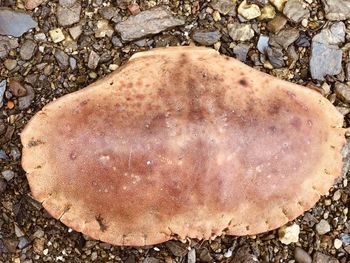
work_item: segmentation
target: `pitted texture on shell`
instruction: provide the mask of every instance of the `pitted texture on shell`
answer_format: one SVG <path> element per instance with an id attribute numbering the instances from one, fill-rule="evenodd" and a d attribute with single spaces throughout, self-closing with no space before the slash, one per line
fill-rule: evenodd
<path id="1" fill-rule="evenodd" d="M 162 242 L 175 236 L 181 238 L 190 237 L 205 238 L 225 232 L 236 235 L 256 234 L 276 228 L 295 218 L 314 205 L 321 195 L 327 193 L 335 178 L 341 174 L 342 158 L 340 153 L 344 140 L 342 125 L 342 117 L 330 103 L 315 91 L 282 81 L 257 71 L 231 58 L 221 56 L 212 50 L 203 48 L 181 48 L 158 49 L 136 55 L 120 70 L 80 91 L 66 96 L 48 105 L 32 119 L 22 134 L 23 152 L 23 166 L 26 171 L 33 195 L 55 218 L 59 218 L 65 224 L 94 238 L 118 245 L 144 245 Z"/>

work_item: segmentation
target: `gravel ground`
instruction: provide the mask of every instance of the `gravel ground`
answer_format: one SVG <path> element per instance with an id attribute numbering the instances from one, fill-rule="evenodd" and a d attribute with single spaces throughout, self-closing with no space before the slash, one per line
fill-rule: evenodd
<path id="1" fill-rule="evenodd" d="M 49 102 L 63 95 L 80 89 L 118 68 L 135 52 L 157 47 L 180 45 L 207 45 L 227 55 L 236 57 L 247 64 L 277 77 L 317 89 L 333 103 L 345 117 L 345 128 L 349 125 L 350 99 L 350 45 L 348 41 L 350 37 L 350 0 L 214 0 L 210 2 L 202 0 L 120 0 L 108 1 L 94 0 L 84 1 L 66 0 L 54 1 L 32 0 L 0 0 L 0 213 L 0 262 L 128 262 L 156 263 L 161 262 L 296 262 L 303 263 L 350 262 L 350 223 L 347 217 L 350 191 L 346 171 L 332 189 L 329 196 L 322 198 L 314 208 L 281 229 L 256 236 L 246 237 L 221 236 L 211 241 L 190 240 L 186 243 L 171 241 L 156 246 L 138 247 L 115 247 L 89 238 L 68 228 L 48 215 L 39 203 L 32 199 L 25 176 L 20 164 L 21 152 L 19 133 L 31 116 Z"/>

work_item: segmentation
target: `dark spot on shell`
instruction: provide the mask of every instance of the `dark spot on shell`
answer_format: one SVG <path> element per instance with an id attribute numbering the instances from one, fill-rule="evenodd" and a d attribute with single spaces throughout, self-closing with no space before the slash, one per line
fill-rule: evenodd
<path id="1" fill-rule="evenodd" d="M 136 83 L 138 86 L 142 86 L 143 82 L 142 79 L 138 79 Z"/>
<path id="2" fill-rule="evenodd" d="M 295 99 L 296 98 L 296 94 L 290 91 L 288 91 L 286 92 L 289 97 L 293 99 Z"/>
<path id="3" fill-rule="evenodd" d="M 84 106 L 87 105 L 89 100 L 82 100 L 84 101 L 80 102 L 80 106 Z"/>
<path id="4" fill-rule="evenodd" d="M 300 118 L 298 117 L 293 117 L 293 118 L 290 122 L 290 123 L 296 130 L 300 130 L 302 124 Z"/>
<path id="5" fill-rule="evenodd" d="M 274 126 L 270 126 L 268 129 L 273 133 L 275 133 L 277 130 L 278 129 Z"/>
<path id="6" fill-rule="evenodd" d="M 71 160 L 75 160 L 77 158 L 77 154 L 75 152 L 71 152 L 69 156 Z"/>
<path id="7" fill-rule="evenodd" d="M 110 81 L 110 85 L 113 85 L 114 84 L 113 80 L 111 83 Z"/>
<path id="8" fill-rule="evenodd" d="M 27 146 L 28 146 L 28 148 L 34 147 L 40 145 L 40 144 L 44 144 L 45 143 L 40 140 L 30 140 Z"/>
<path id="9" fill-rule="evenodd" d="M 281 104 L 277 102 L 273 102 L 269 105 L 268 112 L 271 115 L 277 115 L 279 113 L 281 108 Z"/>
<path id="10" fill-rule="evenodd" d="M 181 58 L 179 62 L 180 65 L 183 66 L 187 64 L 188 62 L 188 58 L 186 54 L 187 53 L 183 53 L 179 56 L 181 56 Z"/>
<path id="11" fill-rule="evenodd" d="M 137 94 L 136 97 L 137 99 L 142 100 L 146 97 L 145 96 L 141 94 Z"/>
<path id="12" fill-rule="evenodd" d="M 103 221 L 104 221 L 101 215 L 100 214 L 94 218 L 96 219 L 96 220 L 99 225 L 101 231 L 104 232 L 107 230 L 107 227 Z"/>
<path id="13" fill-rule="evenodd" d="M 239 84 L 243 86 L 243 87 L 247 87 L 248 85 L 248 83 L 246 79 L 243 78 L 239 80 Z"/>

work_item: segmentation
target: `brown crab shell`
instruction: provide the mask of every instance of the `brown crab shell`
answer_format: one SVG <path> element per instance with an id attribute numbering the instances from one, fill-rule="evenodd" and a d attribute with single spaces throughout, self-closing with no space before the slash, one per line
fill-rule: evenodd
<path id="1" fill-rule="evenodd" d="M 191 47 L 175 47 L 139 53 L 133 56 L 128 63 L 117 71 L 79 91 L 70 94 L 50 103 L 34 116 L 21 134 L 23 149 L 22 163 L 33 195 L 51 215 L 70 227 L 94 238 L 116 245 L 146 245 L 158 243 L 174 238 L 183 239 L 187 237 L 205 239 L 224 233 L 232 235 L 252 235 L 278 228 L 312 207 L 322 195 L 327 194 L 335 179 L 341 174 L 342 164 L 341 148 L 345 142 L 342 116 L 329 101 L 313 90 L 278 79 L 258 71 L 232 58 L 221 55 L 212 49 Z"/>

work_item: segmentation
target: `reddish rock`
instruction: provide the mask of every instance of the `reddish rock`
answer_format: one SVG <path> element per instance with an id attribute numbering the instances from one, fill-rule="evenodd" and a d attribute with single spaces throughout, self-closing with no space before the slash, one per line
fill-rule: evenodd
<path id="1" fill-rule="evenodd" d="M 138 4 L 137 3 L 133 3 L 129 5 L 128 4 L 128 9 L 132 15 L 136 15 L 140 13 L 140 8 Z"/>
<path id="2" fill-rule="evenodd" d="M 43 3 L 45 1 L 43 0 L 26 0 L 25 3 L 25 5 L 26 9 L 31 10 L 35 9 L 37 7 Z"/>
<path id="3" fill-rule="evenodd" d="M 11 80 L 9 83 L 9 89 L 14 96 L 19 97 L 25 96 L 27 93 L 26 89 L 23 86 L 19 81 L 15 80 Z"/>

